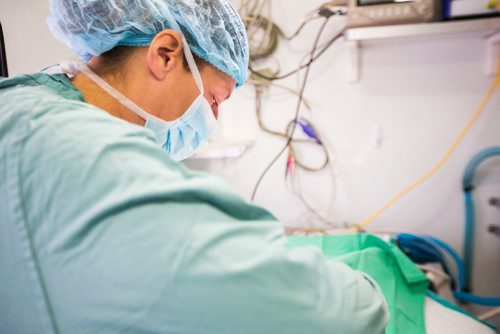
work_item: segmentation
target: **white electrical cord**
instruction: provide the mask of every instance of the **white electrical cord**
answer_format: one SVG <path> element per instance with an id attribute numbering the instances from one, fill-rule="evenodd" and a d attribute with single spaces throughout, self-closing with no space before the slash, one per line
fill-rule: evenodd
<path id="1" fill-rule="evenodd" d="M 499 315 L 500 315 L 500 307 L 497 307 L 492 310 L 478 316 L 479 319 L 484 321 L 489 320 Z"/>

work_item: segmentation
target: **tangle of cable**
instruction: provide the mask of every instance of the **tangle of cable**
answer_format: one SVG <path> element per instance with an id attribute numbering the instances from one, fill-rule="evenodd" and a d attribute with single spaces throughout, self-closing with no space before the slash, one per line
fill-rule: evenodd
<path id="1" fill-rule="evenodd" d="M 251 200 L 254 201 L 256 194 L 261 183 L 263 179 L 268 172 L 285 151 L 290 145 L 293 139 L 294 134 L 296 129 L 302 103 L 303 97 L 305 90 L 311 67 L 312 62 L 309 60 L 308 64 L 300 91 L 294 119 L 293 124 L 289 133 L 287 133 L 287 140 L 284 146 L 275 157 L 268 165 L 264 170 L 260 176 L 254 188 L 252 193 Z M 312 50 L 310 54 L 310 58 L 314 59 L 316 50 L 320 39 L 323 32 L 330 18 L 331 17 L 326 17 L 321 27 L 318 32 L 317 36 L 314 42 Z"/>

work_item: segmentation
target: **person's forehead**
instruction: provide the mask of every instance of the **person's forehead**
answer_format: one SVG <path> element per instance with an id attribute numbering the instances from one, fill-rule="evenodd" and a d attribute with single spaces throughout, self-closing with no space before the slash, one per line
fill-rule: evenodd
<path id="1" fill-rule="evenodd" d="M 235 88 L 236 84 L 236 81 L 231 77 L 225 73 L 212 66 L 207 66 L 208 71 L 207 71 L 210 76 L 215 82 L 219 88 L 231 91 Z"/>

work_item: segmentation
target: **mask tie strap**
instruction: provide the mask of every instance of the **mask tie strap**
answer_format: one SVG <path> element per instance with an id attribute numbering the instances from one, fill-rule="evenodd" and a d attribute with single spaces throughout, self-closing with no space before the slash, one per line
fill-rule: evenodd
<path id="1" fill-rule="evenodd" d="M 183 43 L 183 50 L 190 70 L 197 85 L 201 95 L 204 95 L 204 88 L 200 73 L 197 66 L 192 53 L 189 47 L 189 45 L 179 25 L 169 10 L 167 10 L 170 17 L 168 22 L 171 23 L 174 29 L 181 35 Z"/>
<path id="2" fill-rule="evenodd" d="M 145 120 L 149 118 L 153 118 L 159 122 L 166 124 L 170 123 L 163 120 L 155 116 L 148 113 L 118 91 L 110 85 L 89 68 L 87 65 L 79 61 L 71 60 L 67 60 L 60 63 L 61 70 L 65 73 L 74 75 L 80 72 L 83 73 L 90 79 L 103 89 L 120 103 L 133 112 Z"/>

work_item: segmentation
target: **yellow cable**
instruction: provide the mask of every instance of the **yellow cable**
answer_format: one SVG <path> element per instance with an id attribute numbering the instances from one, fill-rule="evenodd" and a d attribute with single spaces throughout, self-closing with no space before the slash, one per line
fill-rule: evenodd
<path id="1" fill-rule="evenodd" d="M 497 75 L 495 79 L 489 87 L 488 90 L 479 107 L 468 122 L 444 157 L 426 174 L 421 178 L 409 186 L 397 195 L 381 208 L 362 222 L 352 228 L 355 232 L 361 230 L 377 218 L 387 209 L 408 193 L 423 183 L 431 177 L 438 171 L 439 171 L 448 160 L 462 141 L 467 133 L 477 120 L 484 110 L 490 98 L 498 85 L 500 89 L 500 71 L 497 71 Z M 500 56 L 499 58 L 499 65 L 500 63 Z"/>

